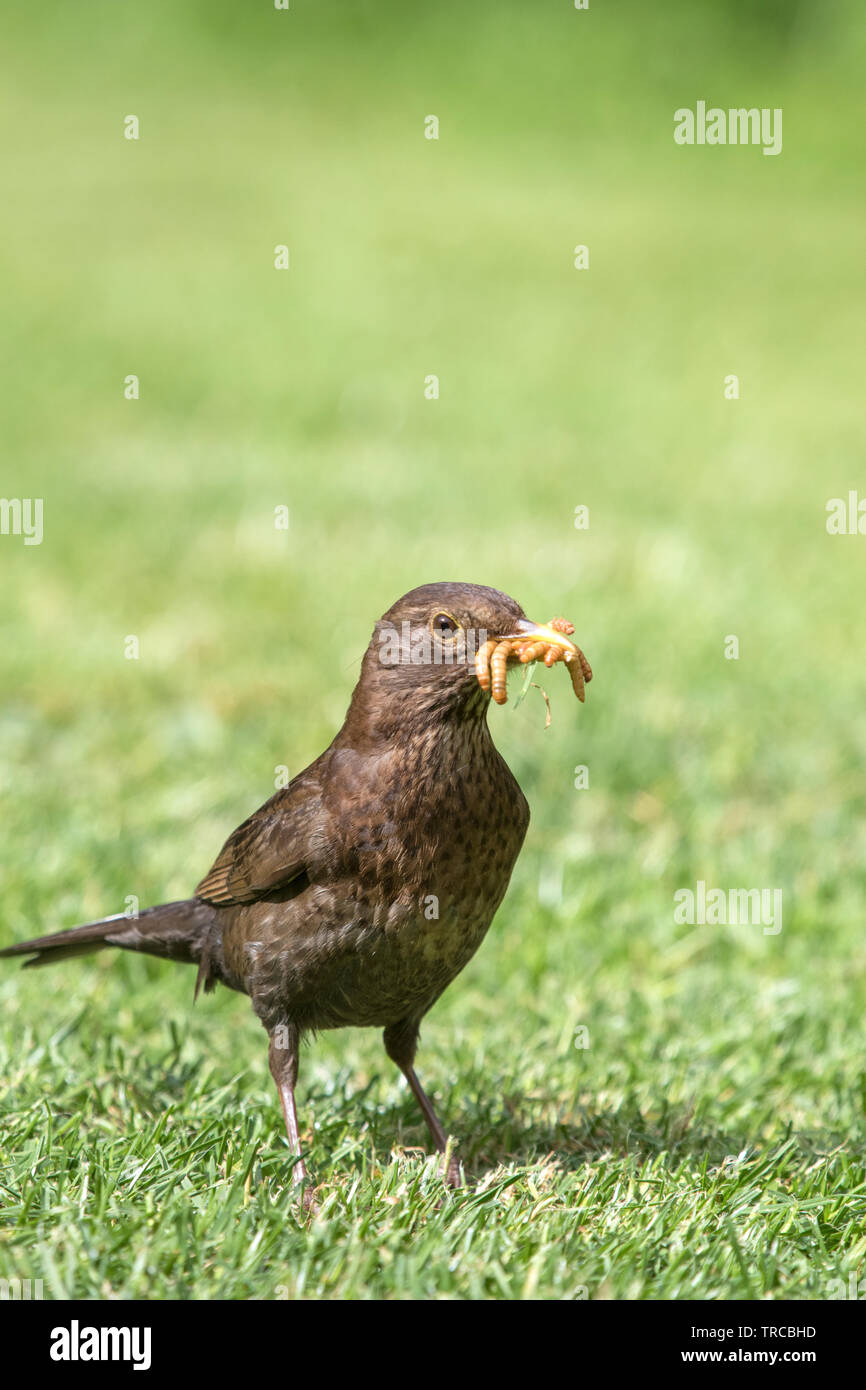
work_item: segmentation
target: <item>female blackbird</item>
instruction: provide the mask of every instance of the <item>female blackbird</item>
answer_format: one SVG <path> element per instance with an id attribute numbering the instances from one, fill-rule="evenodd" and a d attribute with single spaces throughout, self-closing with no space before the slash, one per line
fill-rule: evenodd
<path id="1" fill-rule="evenodd" d="M 9 947 L 0 956 L 32 955 L 26 966 L 37 966 L 112 945 L 198 965 L 197 986 L 209 991 L 219 982 L 246 993 L 269 1035 L 269 1065 L 280 1095 L 298 1183 L 306 1179 L 294 1098 L 302 1033 L 351 1025 L 383 1027 L 385 1050 L 404 1073 L 439 1151 L 446 1152 L 446 1135 L 413 1069 L 421 1018 L 475 953 L 504 895 L 530 819 L 526 799 L 491 740 L 485 719 L 490 698 L 476 679 L 473 656 L 487 638 L 552 634 L 528 621 L 516 601 L 492 588 L 461 583 L 438 583 L 420 586 L 400 599 L 376 624 L 343 727 L 327 750 L 235 830 L 191 899 L 146 909 L 134 920 L 121 915 Z M 460 1181 L 459 1167 L 452 1156 L 445 1177 L 453 1185 Z"/>

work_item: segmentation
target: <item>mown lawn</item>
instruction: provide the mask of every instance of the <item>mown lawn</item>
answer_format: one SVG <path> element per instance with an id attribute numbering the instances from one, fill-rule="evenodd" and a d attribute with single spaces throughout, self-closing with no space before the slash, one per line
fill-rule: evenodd
<path id="1" fill-rule="evenodd" d="M 856 6 L 698 7 L 668 7 L 442 6 L 408 17 L 397 3 L 242 15 L 231 5 L 95 7 L 87 33 L 71 11 L 15 19 L 0 113 L 17 134 L 5 164 L 8 233 L 2 253 L 9 350 L 0 413 L 3 496 L 44 499 L 43 544 L 1 535 L 0 941 L 189 894 L 234 826 L 272 792 L 278 765 L 299 771 L 339 727 L 374 618 L 414 584 L 451 577 L 504 587 L 540 620 L 567 613 L 597 675 L 581 708 L 560 671 L 550 674 L 551 729 L 538 695 L 490 714 L 495 737 L 526 791 L 534 818 L 511 888 L 483 949 L 426 1020 L 418 1070 L 458 1138 L 469 1185 L 444 1194 L 417 1110 L 373 1033 L 324 1034 L 303 1054 L 299 1102 L 322 1214 L 300 1221 L 287 1183 L 287 1151 L 263 1033 L 243 999 L 224 992 L 192 1006 L 192 972 L 111 952 L 38 972 L 0 971 L 0 1277 L 42 1279 L 46 1298 L 831 1298 L 866 1279 L 866 934 L 866 682 L 861 645 L 866 538 L 826 534 L 826 501 L 866 487 L 862 446 L 862 128 L 858 107 L 866 27 Z M 672 111 L 701 99 L 784 108 L 784 153 L 674 146 Z M 783 890 L 782 930 L 675 922 L 674 893 L 697 884 Z M 140 141 L 122 139 L 126 114 L 140 115 Z M 290 245 L 291 270 L 272 268 L 276 244 Z M 576 243 L 590 246 L 590 270 L 572 269 Z M 440 116 L 438 143 L 422 136 L 427 114 Z M 123 399 L 127 374 L 140 376 L 140 399 Z M 727 374 L 740 376 L 740 399 L 723 399 Z"/>

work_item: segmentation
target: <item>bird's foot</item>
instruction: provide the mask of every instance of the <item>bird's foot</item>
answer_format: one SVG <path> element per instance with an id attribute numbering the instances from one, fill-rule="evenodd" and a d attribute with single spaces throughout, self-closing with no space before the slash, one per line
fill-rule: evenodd
<path id="1" fill-rule="evenodd" d="M 458 1189 L 466 1186 L 461 1168 L 455 1159 L 443 1169 L 443 1180 L 448 1187 L 454 1189 Z"/>
<path id="2" fill-rule="evenodd" d="M 320 1212 L 320 1206 L 317 1199 L 315 1186 L 311 1183 L 304 1185 L 301 1195 L 301 1207 L 304 1213 L 309 1216 L 317 1216 Z"/>
<path id="3" fill-rule="evenodd" d="M 319 1207 L 316 1197 L 316 1184 L 310 1176 L 302 1159 L 299 1159 L 295 1164 L 292 1171 L 292 1178 L 294 1194 L 298 1200 L 300 1208 L 305 1214 L 314 1215 L 318 1213 Z"/>
<path id="4" fill-rule="evenodd" d="M 445 1147 L 442 1174 L 444 1183 L 449 1187 L 456 1189 L 466 1185 L 456 1154 L 453 1151 L 453 1140 L 449 1138 Z"/>

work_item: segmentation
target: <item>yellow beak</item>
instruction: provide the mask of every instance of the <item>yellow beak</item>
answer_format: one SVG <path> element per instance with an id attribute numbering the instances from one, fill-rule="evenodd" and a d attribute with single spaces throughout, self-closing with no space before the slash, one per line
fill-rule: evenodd
<path id="1" fill-rule="evenodd" d="M 515 625 L 515 630 L 505 636 L 502 640 L 531 639 L 560 647 L 566 652 L 575 653 L 577 649 L 574 643 L 565 635 L 547 625 L 536 624 L 527 619 L 520 619 Z"/>

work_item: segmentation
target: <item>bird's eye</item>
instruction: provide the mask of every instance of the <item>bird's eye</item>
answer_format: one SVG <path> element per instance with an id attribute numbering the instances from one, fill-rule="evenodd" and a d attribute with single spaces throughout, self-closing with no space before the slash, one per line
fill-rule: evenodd
<path id="1" fill-rule="evenodd" d="M 434 632 L 447 635 L 458 630 L 459 626 L 456 620 L 446 613 L 439 613 L 432 619 L 432 627 Z"/>

